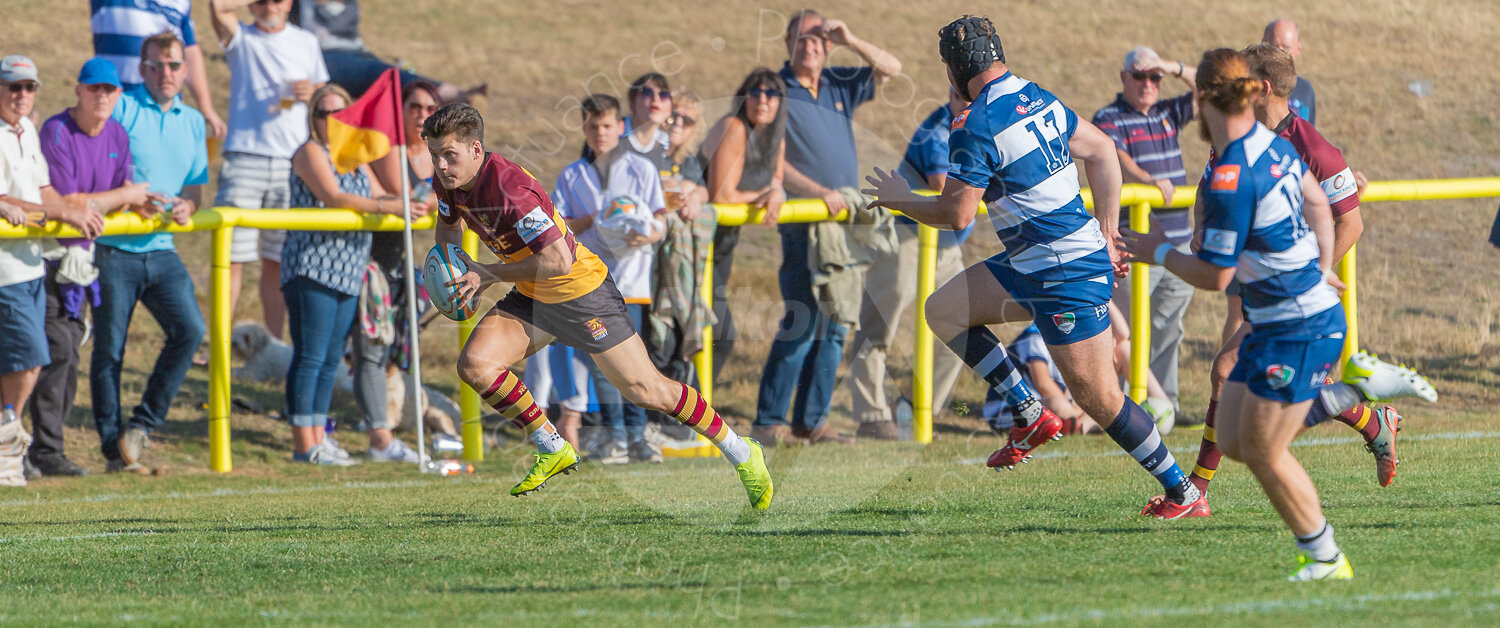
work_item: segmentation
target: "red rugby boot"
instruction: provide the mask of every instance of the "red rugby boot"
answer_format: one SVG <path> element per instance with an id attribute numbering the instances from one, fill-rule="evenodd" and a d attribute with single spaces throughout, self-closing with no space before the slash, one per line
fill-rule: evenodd
<path id="1" fill-rule="evenodd" d="M 986 466 L 997 469 L 1002 468 L 1013 470 L 1016 464 L 1028 462 L 1031 454 L 1039 447 L 1049 441 L 1060 439 L 1064 424 L 1053 412 L 1044 408 L 1040 417 L 1025 428 L 1014 427 L 1010 430 L 1008 444 L 991 455 Z"/>

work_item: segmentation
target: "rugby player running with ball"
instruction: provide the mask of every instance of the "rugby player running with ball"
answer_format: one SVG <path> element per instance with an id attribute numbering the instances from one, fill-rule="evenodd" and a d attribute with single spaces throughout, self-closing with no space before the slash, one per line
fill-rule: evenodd
<path id="1" fill-rule="evenodd" d="M 904 177 L 877 169 L 869 180 L 879 203 L 938 229 L 963 229 L 974 220 L 980 200 L 984 200 L 1005 251 L 962 272 L 928 298 L 927 319 L 932 330 L 1015 409 L 1016 425 L 1010 432 L 1007 445 L 990 456 L 989 467 L 1012 467 L 1060 432 L 1063 423 L 1043 405 L 1008 359 L 1006 349 L 985 325 L 1030 320 L 1036 324 L 1077 404 L 1166 489 L 1167 501 L 1186 507 L 1201 501 L 1201 492 L 1187 479 L 1162 441 L 1151 416 L 1120 391 L 1113 365 L 1114 339 L 1108 332 L 1113 275 L 1123 276 L 1127 269 L 1115 251 L 1121 174 L 1113 141 L 1087 121 L 1081 119 L 1052 94 L 1008 71 L 999 38 L 988 18 L 965 16 L 940 29 L 938 46 L 952 85 L 971 106 L 954 118 L 950 140 L 950 171 L 940 197 L 914 195 Z M 1082 159 L 1094 196 L 1097 218 L 1087 213 L 1081 197 L 1074 157 Z"/>
<path id="2" fill-rule="evenodd" d="M 472 229 L 501 262 L 483 265 L 466 259 L 470 271 L 449 283 L 455 303 L 465 305 L 494 283 L 507 281 L 516 285 L 478 323 L 458 358 L 459 377 L 531 439 L 538 450 L 533 468 L 509 493 L 519 496 L 539 489 L 553 476 L 576 469 L 580 456 L 539 410 L 525 384 L 508 368 L 556 339 L 588 354 L 627 400 L 642 407 L 670 414 L 716 444 L 736 471 L 755 509 L 768 509 L 774 490 L 760 444 L 737 435 L 693 388 L 666 378 L 655 368 L 633 326 L 621 296 L 598 256 L 576 241 L 540 184 L 519 166 L 483 148 L 483 121 L 477 109 L 459 102 L 442 107 L 424 122 L 423 132 L 435 169 L 434 190 L 440 202 L 436 242 L 460 246 L 464 227 Z"/>

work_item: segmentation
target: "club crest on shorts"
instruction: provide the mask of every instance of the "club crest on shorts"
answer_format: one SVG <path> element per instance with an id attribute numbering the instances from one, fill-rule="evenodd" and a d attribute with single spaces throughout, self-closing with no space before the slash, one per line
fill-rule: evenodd
<path id="1" fill-rule="evenodd" d="M 599 341 L 607 337 L 608 333 L 606 328 L 599 318 L 595 317 L 585 322 L 585 325 L 595 341 Z"/>
<path id="2" fill-rule="evenodd" d="M 1075 313 L 1069 312 L 1059 314 L 1053 314 L 1052 319 L 1054 324 L 1062 334 L 1068 334 L 1072 332 L 1076 325 Z"/>
<path id="3" fill-rule="evenodd" d="M 1295 371 L 1292 367 L 1276 364 L 1268 367 L 1266 371 L 1266 377 L 1268 386 L 1275 391 L 1284 388 L 1290 384 L 1295 376 Z"/>

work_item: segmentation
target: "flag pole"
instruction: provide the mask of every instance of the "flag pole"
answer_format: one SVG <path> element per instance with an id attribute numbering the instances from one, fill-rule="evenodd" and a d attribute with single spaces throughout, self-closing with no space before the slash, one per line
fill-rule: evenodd
<path id="1" fill-rule="evenodd" d="M 404 276 L 410 348 L 409 367 L 414 389 L 407 392 L 412 398 L 418 445 L 419 469 L 421 473 L 429 473 L 429 459 L 425 435 L 423 404 L 425 390 L 421 376 L 418 314 L 412 224 L 411 198 L 412 184 L 410 177 L 409 158 L 406 143 L 412 139 L 406 137 L 402 114 L 401 87 L 399 76 L 394 69 L 388 69 L 383 77 L 390 81 L 394 96 L 396 128 L 399 140 L 395 149 L 399 151 L 399 159 L 403 216 Z"/>
<path id="2" fill-rule="evenodd" d="M 419 468 L 422 473 L 428 472 L 428 463 L 423 416 L 423 400 L 424 388 L 421 376 L 417 300 L 418 296 L 415 285 L 415 271 L 413 259 L 413 238 L 408 156 L 405 144 L 399 146 L 402 189 L 402 202 L 404 218 L 403 233 L 405 254 L 404 259 L 404 275 L 410 344 L 409 369 L 412 376 L 414 390 L 408 392 L 412 397 L 418 444 Z"/>

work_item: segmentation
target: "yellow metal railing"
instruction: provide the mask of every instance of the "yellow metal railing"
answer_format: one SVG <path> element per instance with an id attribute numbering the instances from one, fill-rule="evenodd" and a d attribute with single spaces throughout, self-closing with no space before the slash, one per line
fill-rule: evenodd
<path id="1" fill-rule="evenodd" d="M 230 367 L 231 313 L 229 309 L 231 227 L 239 226 L 263 229 L 400 231 L 404 226 L 401 218 L 388 215 L 369 215 L 343 209 L 244 210 L 224 207 L 198 211 L 188 225 L 177 225 L 163 216 L 147 220 L 127 211 L 111 215 L 105 222 L 104 235 L 212 231 L 209 328 L 210 352 L 209 403 L 210 468 L 223 473 L 232 470 L 229 418 L 231 392 Z M 919 226 L 918 293 L 915 300 L 917 321 L 914 338 L 914 437 L 921 443 L 932 441 L 931 378 L 933 338 L 925 322 L 925 300 L 934 290 L 937 229 Z M 1371 182 L 1362 197 L 1362 204 L 1390 201 L 1435 200 L 1500 196 L 1500 177 L 1486 178 Z M 1132 334 L 1131 397 L 1144 396 L 1144 377 L 1149 359 L 1149 301 L 1143 264 L 1132 268 Z M 462 432 L 466 460 L 482 460 L 480 409 L 478 394 L 465 386 L 461 394 Z M 1132 207 L 1131 227 L 1141 232 L 1147 228 L 1150 208 L 1163 206 L 1158 188 L 1131 184 L 1123 187 L 1120 204 Z M 1340 277 L 1348 287 L 1343 296 L 1349 322 L 1346 353 L 1358 347 L 1357 293 L 1354 249 L 1337 265 Z M 55 221 L 42 226 L 16 227 L 0 222 L 0 238 L 79 237 L 78 232 Z M 815 222 L 827 219 L 827 208 L 820 200 L 796 199 L 785 204 L 779 222 Z M 741 205 L 716 206 L 720 225 L 731 226 L 758 223 L 764 212 Z M 704 397 L 712 396 L 712 330 L 705 330 L 705 348 L 696 358 Z M 1187 207 L 1193 203 L 1195 189 L 1179 189 L 1170 207 Z M 712 254 L 705 267 L 704 298 L 712 301 Z M 463 246 L 472 256 L 478 253 L 477 235 L 467 231 Z M 465 342 L 477 321 L 473 319 L 460 324 L 460 339 Z M 429 216 L 413 222 L 413 229 L 432 229 L 435 220 Z M 1084 190 L 1084 201 L 1092 208 L 1092 197 Z"/>

